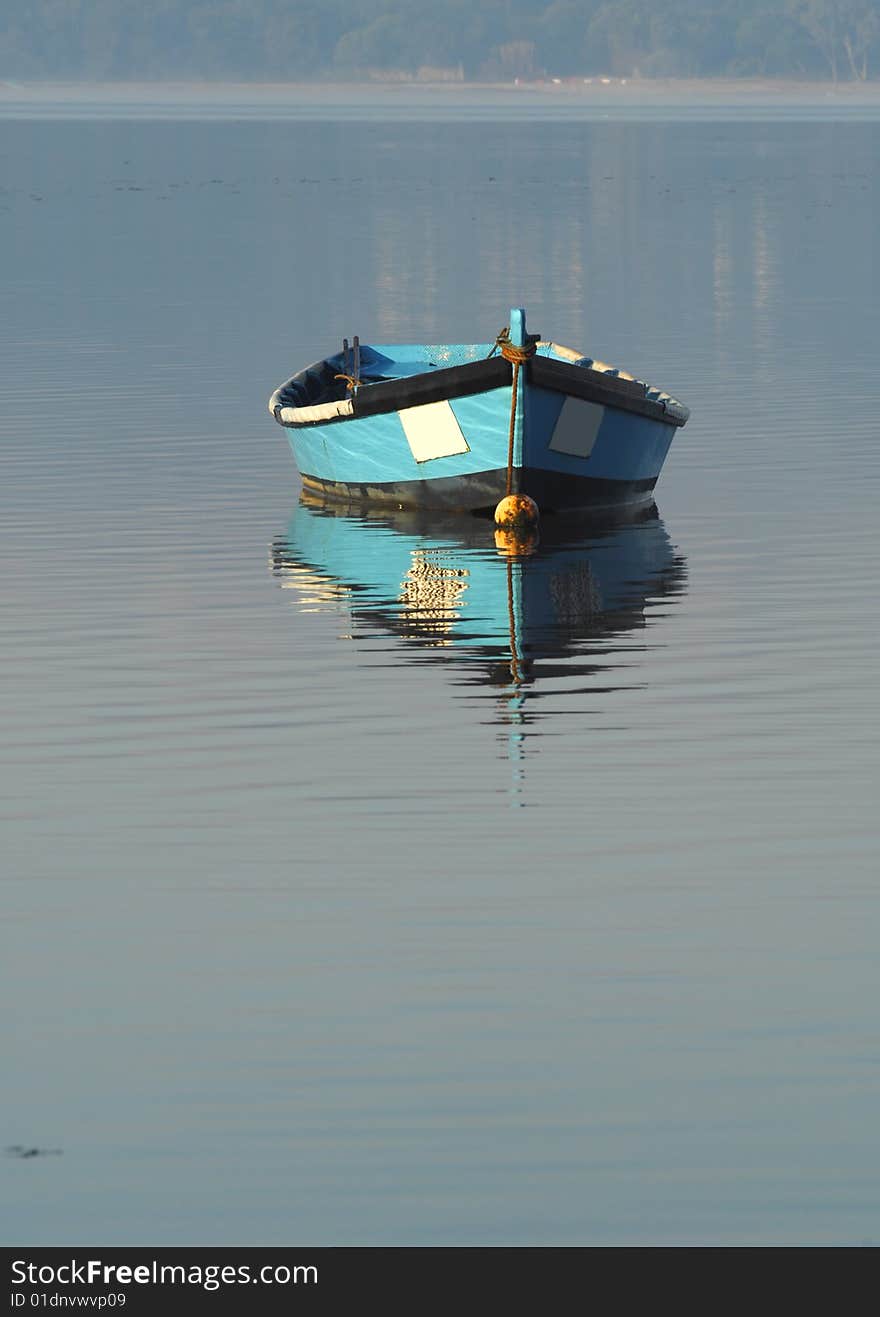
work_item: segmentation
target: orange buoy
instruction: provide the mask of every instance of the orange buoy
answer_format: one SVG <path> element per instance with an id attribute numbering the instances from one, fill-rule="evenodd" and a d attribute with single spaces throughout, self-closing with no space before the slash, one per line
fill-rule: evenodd
<path id="1" fill-rule="evenodd" d="M 508 530 L 523 530 L 536 527 L 539 519 L 539 511 L 537 503 L 527 495 L 521 494 L 509 494 L 500 501 L 495 510 L 494 518 L 496 526 Z"/>

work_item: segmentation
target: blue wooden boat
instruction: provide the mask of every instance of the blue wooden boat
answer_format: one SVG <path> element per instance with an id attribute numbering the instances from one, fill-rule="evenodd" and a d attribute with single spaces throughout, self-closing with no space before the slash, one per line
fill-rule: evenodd
<path id="1" fill-rule="evenodd" d="M 376 346 L 352 344 L 297 373 L 270 396 L 269 410 L 286 430 L 305 487 L 347 502 L 370 500 L 393 506 L 479 510 L 494 507 L 506 493 L 527 493 L 543 511 L 649 502 L 675 431 L 688 420 L 689 409 L 666 393 L 608 365 L 527 332 L 524 310 L 512 309 L 508 325 L 492 343 Z"/>

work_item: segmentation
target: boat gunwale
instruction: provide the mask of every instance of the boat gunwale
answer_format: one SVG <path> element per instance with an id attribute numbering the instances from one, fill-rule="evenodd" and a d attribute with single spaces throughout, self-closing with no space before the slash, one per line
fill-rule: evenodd
<path id="1" fill-rule="evenodd" d="M 512 383 L 512 364 L 499 355 L 446 368 L 432 369 L 410 376 L 363 384 L 351 397 L 309 406 L 292 405 L 292 392 L 310 373 L 330 365 L 328 357 L 295 374 L 273 393 L 268 408 L 281 426 L 294 429 L 336 424 L 486 392 Z M 661 392 L 637 380 L 595 369 L 587 363 L 536 355 L 525 364 L 526 384 L 628 412 L 639 414 L 675 427 L 683 426 L 689 417 L 689 409 L 669 395 L 651 399 L 650 392 Z"/>

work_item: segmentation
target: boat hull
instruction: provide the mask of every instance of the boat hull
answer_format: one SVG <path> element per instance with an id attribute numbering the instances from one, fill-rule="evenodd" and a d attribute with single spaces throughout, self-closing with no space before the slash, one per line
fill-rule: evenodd
<path id="1" fill-rule="evenodd" d="M 407 481 L 355 484 L 328 480 L 308 475 L 302 475 L 303 485 L 326 498 L 342 503 L 367 503 L 396 508 L 426 508 L 479 511 L 494 508 L 506 493 L 506 467 L 480 473 Z M 545 510 L 617 507 L 650 503 L 657 478 L 628 481 L 603 479 L 532 468 L 518 468 L 516 483 Z"/>
<path id="2" fill-rule="evenodd" d="M 475 510 L 495 505 L 507 491 L 507 462 L 512 392 L 507 388 L 388 413 L 286 431 L 304 484 L 328 496 L 345 501 L 374 501 L 389 505 Z M 520 387 L 515 419 L 512 491 L 528 493 L 542 509 L 602 506 L 644 501 L 652 495 L 676 428 L 656 419 L 525 383 Z M 413 423 L 422 427 L 414 441 Z"/>
<path id="3" fill-rule="evenodd" d="M 270 399 L 270 410 L 285 427 L 304 485 L 340 501 L 469 510 L 494 507 L 506 492 L 528 493 L 543 510 L 637 504 L 650 499 L 677 427 L 687 420 L 687 409 L 663 393 L 599 363 L 587 367 L 580 358 L 564 360 L 555 344 L 542 344 L 514 368 L 510 359 L 484 354 L 481 346 L 418 348 L 430 361 L 430 369 L 407 363 L 411 372 L 406 378 L 383 378 L 355 389 L 347 399 L 325 406 L 303 406 L 303 375 L 289 382 Z M 447 354 L 456 356 L 457 364 L 435 369 Z M 401 370 L 376 348 L 373 355 Z M 332 369 L 330 360 L 309 370 Z M 520 338 L 527 343 L 522 320 Z"/>

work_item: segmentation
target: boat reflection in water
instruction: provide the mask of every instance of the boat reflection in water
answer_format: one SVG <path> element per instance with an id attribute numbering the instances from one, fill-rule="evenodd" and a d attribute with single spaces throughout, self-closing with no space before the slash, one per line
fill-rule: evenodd
<path id="1" fill-rule="evenodd" d="M 685 562 L 673 546 L 654 505 L 614 520 L 585 522 L 582 515 L 548 515 L 541 521 L 539 538 L 530 545 L 506 545 L 489 520 L 465 514 L 443 515 L 418 510 L 378 511 L 322 503 L 306 493 L 292 517 L 286 534 L 272 545 L 272 568 L 281 586 L 294 592 L 301 611 L 335 609 L 348 616 L 352 639 L 394 635 L 413 657 L 452 667 L 456 682 L 485 689 L 493 701 L 491 719 L 505 729 L 513 759 L 522 755 L 525 728 L 541 716 L 544 694 L 603 693 L 638 685 L 623 651 L 644 651 L 644 639 L 631 643 L 632 634 L 645 630 L 649 616 L 685 589 Z"/>

